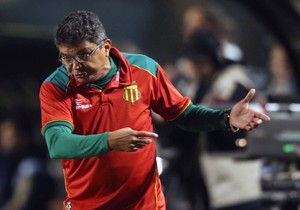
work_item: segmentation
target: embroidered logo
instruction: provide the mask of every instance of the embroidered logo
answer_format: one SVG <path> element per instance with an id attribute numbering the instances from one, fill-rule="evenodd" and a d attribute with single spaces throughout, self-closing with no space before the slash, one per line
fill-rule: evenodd
<path id="1" fill-rule="evenodd" d="M 139 100 L 141 98 L 141 94 L 138 88 L 137 84 L 133 84 L 135 85 L 132 85 L 124 87 L 123 99 L 128 102 L 132 103 L 132 104 Z"/>
<path id="2" fill-rule="evenodd" d="M 92 107 L 92 104 L 90 103 L 84 103 L 83 99 L 75 99 L 75 108 L 76 110 L 81 109 L 87 109 Z"/>

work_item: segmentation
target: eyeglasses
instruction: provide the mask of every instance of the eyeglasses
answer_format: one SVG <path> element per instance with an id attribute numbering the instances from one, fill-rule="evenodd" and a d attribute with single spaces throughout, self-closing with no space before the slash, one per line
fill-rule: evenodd
<path id="1" fill-rule="evenodd" d="M 80 63 L 84 63 L 89 61 L 90 60 L 92 55 L 100 48 L 105 40 L 105 39 L 99 42 L 101 43 L 97 45 L 94 50 L 93 50 L 89 53 L 83 53 L 70 57 L 72 56 L 62 55 L 60 53 L 59 57 L 59 61 L 66 66 L 71 66 L 75 60 Z"/>

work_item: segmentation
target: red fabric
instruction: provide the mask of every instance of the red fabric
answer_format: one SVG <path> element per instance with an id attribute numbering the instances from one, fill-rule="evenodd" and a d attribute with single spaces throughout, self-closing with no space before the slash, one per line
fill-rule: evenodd
<path id="1" fill-rule="evenodd" d="M 42 126 L 44 127 L 49 123 L 55 121 L 66 121 L 75 126 L 73 133 L 85 135 L 111 131 L 126 127 L 141 131 L 153 131 L 153 127 L 151 115 L 151 108 L 168 120 L 176 118 L 190 103 L 189 99 L 181 96 L 167 78 L 163 70 L 160 66 L 156 69 L 157 73 L 153 75 L 150 71 L 140 68 L 136 65 L 130 65 L 125 58 L 117 49 L 113 48 L 111 53 L 121 60 L 120 80 L 115 76 L 103 91 L 86 85 L 78 84 L 72 78 L 66 91 L 62 90 L 49 81 L 43 83 L 40 93 L 42 116 Z M 65 177 L 67 197 L 64 203 L 71 202 L 72 210 L 106 210 L 110 209 L 135 210 L 166 210 L 165 202 L 158 175 L 156 163 L 156 144 L 154 140 L 142 150 L 134 152 L 128 152 L 112 151 L 98 157 L 82 159 L 62 160 L 62 164 Z M 138 92 L 128 92 L 130 101 L 125 100 L 125 89 L 130 85 L 137 85 Z"/>

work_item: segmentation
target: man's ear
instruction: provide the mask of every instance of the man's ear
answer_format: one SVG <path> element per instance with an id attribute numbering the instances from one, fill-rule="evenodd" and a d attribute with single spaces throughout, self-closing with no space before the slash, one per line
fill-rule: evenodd
<path id="1" fill-rule="evenodd" d="M 104 46 L 105 50 L 110 50 L 110 49 L 112 45 L 112 41 L 110 39 L 106 39 L 104 43 Z"/>

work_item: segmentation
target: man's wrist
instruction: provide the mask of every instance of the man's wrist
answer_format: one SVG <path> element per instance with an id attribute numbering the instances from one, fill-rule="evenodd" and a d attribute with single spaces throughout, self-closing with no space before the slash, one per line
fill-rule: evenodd
<path id="1" fill-rule="evenodd" d="M 224 118 L 225 124 L 226 124 L 228 128 L 231 128 L 229 129 L 233 132 L 238 132 L 239 130 L 240 129 L 234 126 L 230 123 L 230 114 L 231 110 L 228 110 L 228 111 L 224 113 Z"/>

